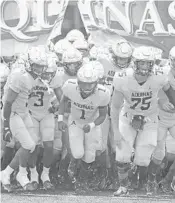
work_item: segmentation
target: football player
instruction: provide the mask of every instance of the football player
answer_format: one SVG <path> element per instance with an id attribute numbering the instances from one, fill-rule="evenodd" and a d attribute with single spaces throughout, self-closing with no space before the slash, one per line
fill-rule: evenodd
<path id="1" fill-rule="evenodd" d="M 175 142 L 175 109 L 173 105 L 169 101 L 165 93 L 161 91 L 159 95 L 159 105 L 160 109 L 159 114 L 158 138 L 157 146 L 153 154 L 153 158 L 154 162 L 158 165 L 160 165 L 166 154 L 168 159 L 170 154 L 175 154 L 175 148 L 174 150 Z M 169 55 L 169 63 L 167 66 L 163 67 L 167 72 L 171 86 L 175 89 L 175 78 L 174 80 L 175 72 L 175 47 L 174 47 L 170 50 Z M 167 179 L 169 178 L 166 178 L 160 182 L 163 190 L 166 189 L 166 186 L 170 180 Z"/>
<path id="2" fill-rule="evenodd" d="M 53 153 L 53 143 L 55 132 L 55 118 L 54 114 L 48 111 L 50 106 L 50 101 L 54 93 L 58 101 L 60 100 L 62 93 L 61 88 L 63 81 L 63 77 L 64 73 L 57 69 L 57 56 L 53 53 L 46 53 L 47 61 L 46 69 L 41 75 L 31 93 L 29 97 L 28 106 L 34 126 L 35 132 L 39 140 L 40 138 L 44 148 L 43 157 L 43 170 L 41 175 L 41 179 L 43 183 L 43 187 L 46 189 L 50 189 L 53 188 L 49 176 L 49 170 L 52 163 Z M 36 162 L 37 154 L 30 159 L 31 182 L 37 190 L 39 184 L 38 175 L 36 168 Z M 36 60 L 35 54 L 37 51 L 35 47 L 32 47 L 29 52 L 29 62 Z"/>
<path id="3" fill-rule="evenodd" d="M 63 121 L 64 107 L 64 103 L 70 100 L 71 102 L 71 110 L 69 118 L 68 126 L 69 136 L 69 143 L 72 156 L 68 171 L 70 177 L 75 181 L 77 163 L 78 164 L 80 159 L 82 161 L 81 168 L 80 172 L 79 177 L 88 176 L 88 171 L 90 164 L 95 161 L 96 153 L 97 150 L 101 150 L 102 145 L 101 141 L 101 129 L 100 125 L 104 122 L 107 112 L 107 106 L 110 100 L 110 93 L 108 89 L 103 86 L 98 84 L 99 79 L 99 75 L 98 71 L 94 67 L 95 63 L 90 62 L 83 65 L 78 71 L 77 75 L 77 79 L 71 79 L 67 80 L 62 89 L 64 97 L 63 98 L 60 105 L 60 112 L 58 120 L 59 124 L 59 129 L 64 131 L 67 126 Z M 82 180 L 82 184 L 85 184 L 84 180 Z M 86 177 L 82 178 L 86 180 Z M 79 183 L 76 180 L 75 183 Z M 83 174 L 82 176 L 81 171 Z"/>
<path id="4" fill-rule="evenodd" d="M 17 180 L 24 189 L 34 190 L 32 185 L 31 185 L 27 175 L 27 171 L 26 169 L 29 158 L 35 150 L 36 143 L 39 141 L 34 131 L 33 127 L 33 123 L 31 118 L 28 112 L 27 104 L 29 95 L 36 83 L 37 78 L 41 76 L 47 64 L 47 59 L 46 54 L 39 50 L 41 49 L 36 49 L 35 56 L 25 68 L 19 69 L 14 70 L 9 76 L 6 84 L 4 90 L 3 105 L 4 103 L 3 110 L 3 132 L 4 140 L 9 142 L 13 136 L 16 140 L 18 140 L 21 146 L 15 155 L 15 156 L 11 162 L 6 168 L 6 169 L 1 172 L 1 181 L 3 185 L 7 190 L 11 190 L 10 183 L 10 176 L 19 164 L 19 171 L 16 177 Z"/>
<path id="5" fill-rule="evenodd" d="M 76 78 L 78 69 L 82 66 L 83 60 L 81 53 L 76 49 L 72 47 L 67 50 L 66 49 L 63 53 L 61 62 L 64 73 L 63 80 L 65 82 L 69 79 Z M 66 163 L 67 162 L 63 163 L 67 154 L 67 151 L 69 151 L 68 140 L 68 132 L 66 131 L 61 133 L 58 129 L 56 129 L 54 143 L 53 147 L 54 149 L 54 157 L 53 166 L 59 162 L 60 160 L 60 153 L 63 161 L 59 163 L 59 174 L 61 182 L 62 182 L 62 180 L 66 178 L 65 175 L 65 170 L 64 166 Z M 65 103 L 65 111 L 64 118 L 65 122 L 67 122 L 70 111 L 70 102 L 66 102 L 68 103 Z M 63 133 L 63 137 L 62 135 Z M 60 139 L 61 137 L 61 141 Z M 63 144 L 62 142 L 63 140 Z M 61 152 L 62 150 L 62 154 Z"/>
<path id="6" fill-rule="evenodd" d="M 167 74 L 159 70 L 159 67 L 154 67 L 156 56 L 151 48 L 142 46 L 135 48 L 133 55 L 133 67 L 121 72 L 115 74 L 113 85 L 114 86 L 114 90 L 112 98 L 111 113 L 112 124 L 116 146 L 116 159 L 120 184 L 119 189 L 113 194 L 115 195 L 128 194 L 128 173 L 130 166 L 131 158 L 134 150 L 134 164 L 142 168 L 140 171 L 145 174 L 140 174 L 140 182 L 142 185 L 146 178 L 145 172 L 148 166 L 148 171 L 147 194 L 153 193 L 156 189 L 155 176 L 156 164 L 151 159 L 152 154 L 157 144 L 158 113 L 158 104 L 157 102 L 159 89 L 163 89 L 174 106 L 174 92 L 172 88 L 169 84 Z"/>
<path id="7" fill-rule="evenodd" d="M 112 84 L 115 73 L 121 71 L 121 69 L 125 69 L 129 67 L 130 66 L 133 49 L 133 47 L 127 41 L 123 40 L 119 40 L 114 42 L 110 48 L 108 47 L 100 47 L 96 48 L 95 45 L 90 51 L 91 58 L 95 58 L 103 64 L 104 70 L 104 74 L 103 83 L 111 92 L 111 96 L 112 94 Z M 101 155 L 101 157 L 106 156 L 107 172 L 106 181 L 107 185 L 110 179 L 113 182 L 115 182 L 113 174 L 114 166 L 110 160 L 109 158 L 110 153 L 107 151 L 109 150 L 107 147 L 108 140 L 109 138 L 109 143 L 112 153 L 115 152 L 115 147 L 113 142 L 112 135 L 113 133 L 111 128 L 110 111 L 110 106 L 108 109 L 108 114 L 105 120 L 101 126 L 102 127 L 103 137 L 103 149 Z M 115 183 L 111 185 L 113 187 L 115 187 Z M 113 157 L 111 156 L 110 156 L 111 159 Z"/>

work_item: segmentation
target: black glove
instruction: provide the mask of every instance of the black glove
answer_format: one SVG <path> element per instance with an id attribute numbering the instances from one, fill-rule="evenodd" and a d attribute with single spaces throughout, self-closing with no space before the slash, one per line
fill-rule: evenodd
<path id="1" fill-rule="evenodd" d="M 12 134 L 10 128 L 8 127 L 4 127 L 3 130 L 3 140 L 7 142 L 10 142 L 12 138 Z"/>
<path id="2" fill-rule="evenodd" d="M 140 131 L 138 130 L 143 130 L 143 125 L 144 127 L 145 121 L 144 116 L 140 115 L 137 115 L 133 116 L 133 117 L 131 121 L 131 125 L 135 130 Z"/>

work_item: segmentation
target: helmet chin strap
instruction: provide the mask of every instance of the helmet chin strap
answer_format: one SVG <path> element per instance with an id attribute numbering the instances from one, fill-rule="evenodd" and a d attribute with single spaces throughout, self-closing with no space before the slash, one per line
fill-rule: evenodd
<path id="1" fill-rule="evenodd" d="M 51 94 L 52 93 L 52 89 L 50 88 L 48 82 L 47 84 L 46 80 L 44 80 L 41 78 L 39 78 L 44 85 L 48 88 L 48 93 Z"/>

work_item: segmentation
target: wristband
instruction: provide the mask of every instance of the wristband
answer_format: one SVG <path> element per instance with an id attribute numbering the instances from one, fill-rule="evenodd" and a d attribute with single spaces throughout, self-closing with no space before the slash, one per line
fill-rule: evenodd
<path id="1" fill-rule="evenodd" d="M 58 118 L 57 122 L 58 120 L 58 122 L 63 121 L 63 115 L 59 115 Z"/>
<path id="2" fill-rule="evenodd" d="M 94 122 L 90 123 L 89 124 L 91 130 L 96 126 Z"/>

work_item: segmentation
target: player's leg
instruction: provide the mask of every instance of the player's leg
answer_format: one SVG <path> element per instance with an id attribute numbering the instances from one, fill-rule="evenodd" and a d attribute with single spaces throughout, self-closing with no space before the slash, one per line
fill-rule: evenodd
<path id="1" fill-rule="evenodd" d="M 120 118 L 119 129 L 122 135 L 123 135 L 123 139 L 121 143 L 121 148 L 120 150 L 117 146 L 116 149 L 116 153 L 115 157 L 118 174 L 119 182 L 120 186 L 118 190 L 113 194 L 116 196 L 117 196 L 128 193 L 129 179 L 128 181 L 129 175 L 128 173 L 130 169 L 130 164 L 133 151 L 133 147 L 136 135 L 136 131 L 134 130 L 130 124 L 131 119 L 131 115 L 125 112 L 121 112 Z"/>
<path id="2" fill-rule="evenodd" d="M 4 145 L 2 160 L 1 165 L 1 170 L 3 170 L 9 165 L 13 158 L 15 153 L 15 142 L 13 138 L 12 138 L 11 142 L 7 142 L 7 143 L 3 141 L 1 142 L 1 146 Z"/>
<path id="3" fill-rule="evenodd" d="M 77 171 L 78 166 L 80 162 L 80 161 L 84 155 L 84 133 L 81 127 L 74 121 L 73 122 L 70 116 L 69 119 L 69 126 L 68 130 L 69 136 L 69 143 L 71 156 L 70 154 L 71 159 L 70 162 L 68 169 L 68 174 L 71 179 L 73 182 L 76 181 Z"/>
<path id="4" fill-rule="evenodd" d="M 39 185 L 39 176 L 36 168 L 36 164 L 38 156 L 38 146 L 39 142 L 37 143 L 38 142 L 36 141 L 41 139 L 40 136 L 40 127 L 39 129 L 40 123 L 36 118 L 32 117 L 31 117 L 33 124 L 33 129 L 30 129 L 30 125 L 29 124 L 28 129 L 31 135 L 32 134 L 33 134 L 32 136 L 35 141 L 36 142 L 36 146 L 34 152 L 32 152 L 30 156 L 28 161 L 28 165 L 30 169 L 31 174 L 30 176 L 30 180 L 33 185 L 34 188 L 37 189 Z M 26 123 L 27 125 L 27 121 L 26 119 Z M 34 137 L 33 136 L 36 136 L 36 138 Z M 30 122 L 29 120 L 28 122 Z M 37 138 L 37 140 L 35 139 Z M 33 133 L 34 131 L 34 134 Z"/>
<path id="5" fill-rule="evenodd" d="M 43 146 L 44 144 L 43 162 L 43 171 L 41 175 L 41 179 L 46 190 L 47 189 L 51 189 L 53 188 L 53 184 L 52 186 L 49 175 L 49 171 L 53 160 L 53 143 L 55 132 L 55 121 L 54 114 L 47 114 L 40 122 L 40 131 L 42 136 Z"/>
<path id="6" fill-rule="evenodd" d="M 10 118 L 10 127 L 14 137 L 18 140 L 21 146 L 12 161 L 6 168 L 2 173 L 3 173 L 3 177 L 5 181 L 2 180 L 3 185 L 5 183 L 3 182 L 10 184 L 10 177 L 11 173 L 15 170 L 19 163 L 19 172 L 16 177 L 18 181 L 24 189 L 30 189 L 30 187 L 28 187 L 30 182 L 27 176 L 27 170 L 26 170 L 29 157 L 30 157 L 30 153 L 34 151 L 35 149 L 35 143 L 31 137 L 26 127 L 24 122 L 25 116 L 21 117 L 19 115 L 12 113 L 11 117 Z M 33 123 L 30 124 L 33 125 Z"/>
<path id="7" fill-rule="evenodd" d="M 147 192 L 148 194 L 155 191 L 155 193 L 157 188 L 156 179 L 156 174 L 158 166 L 155 162 L 151 161 L 151 158 L 154 151 L 156 147 L 157 143 L 157 133 L 158 123 L 157 118 L 156 116 L 147 121 L 147 122 L 144 126 L 143 130 L 140 133 L 137 139 L 135 152 L 134 163 L 139 166 L 142 171 L 140 175 L 141 175 L 140 180 L 141 181 L 140 183 L 142 184 L 146 182 L 147 169 L 148 167 L 148 173 Z"/>

